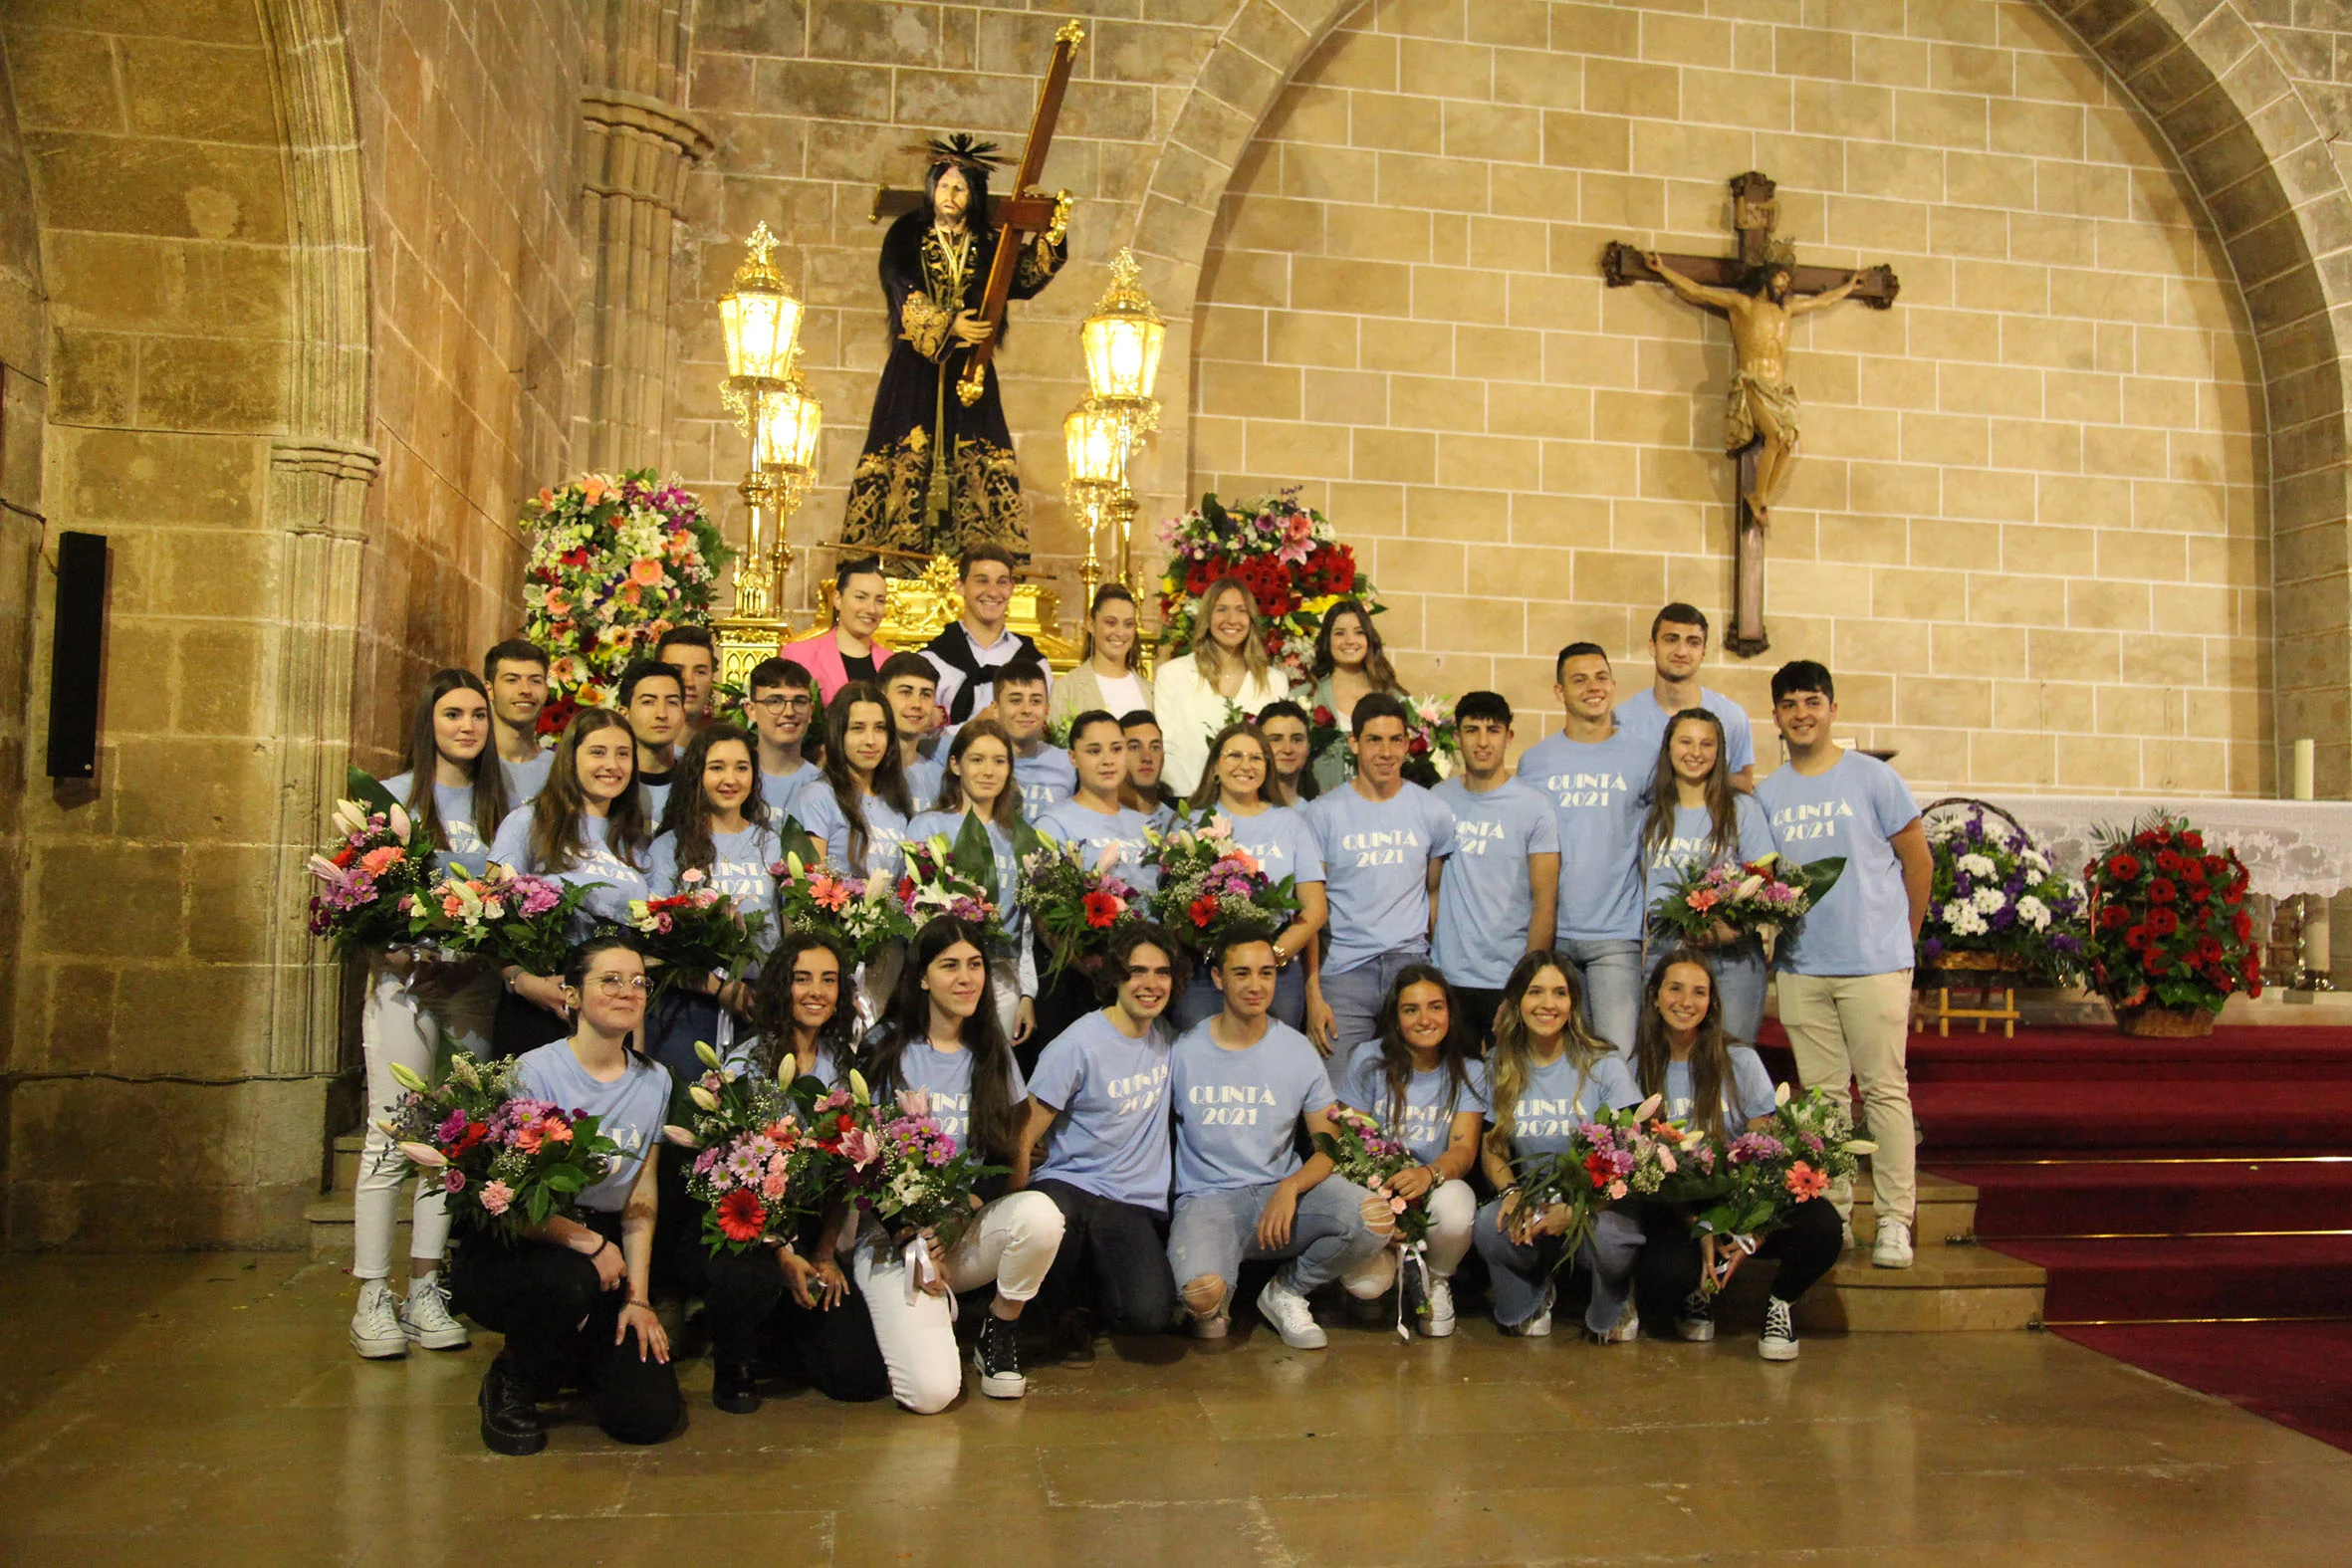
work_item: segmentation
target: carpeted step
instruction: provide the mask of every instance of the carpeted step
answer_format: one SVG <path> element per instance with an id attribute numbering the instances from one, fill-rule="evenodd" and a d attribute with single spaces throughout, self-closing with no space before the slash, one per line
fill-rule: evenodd
<path id="1" fill-rule="evenodd" d="M 2082 1161 L 2030 1164 L 1937 1163 L 1935 1176 L 1977 1188 L 1976 1234 L 1996 1245 L 2006 1238 L 2226 1234 L 2259 1232 L 2352 1232 L 2352 1161 L 2288 1161 L 2256 1162 L 2161 1161 L 2138 1163 Z"/>
<path id="2" fill-rule="evenodd" d="M 2095 1080 L 2074 1082 L 1922 1084 L 1913 1091 L 1914 1108 L 1930 1155 L 1968 1159 L 2097 1152 L 2112 1158 L 2173 1155 L 2352 1154 L 2352 1082 L 2243 1081 L 2221 1078 L 2200 1082 Z"/>
<path id="3" fill-rule="evenodd" d="M 2047 1270 L 2044 1320 L 2051 1324 L 2334 1317 L 2352 1310 L 2352 1235 L 2215 1236 L 2182 1239 L 2004 1240 L 1999 1250 Z"/>
<path id="4" fill-rule="evenodd" d="M 2261 1027 L 2220 1031 L 2206 1039 L 2170 1040 L 2134 1039 L 2110 1029 L 2043 1029 L 2013 1039 L 1912 1035 L 1907 1050 L 1909 1074 L 1914 1085 L 1957 1082 L 2126 1080 L 2133 1082 L 2231 1079 L 2352 1082 L 2352 1050 L 2337 1031 Z"/>

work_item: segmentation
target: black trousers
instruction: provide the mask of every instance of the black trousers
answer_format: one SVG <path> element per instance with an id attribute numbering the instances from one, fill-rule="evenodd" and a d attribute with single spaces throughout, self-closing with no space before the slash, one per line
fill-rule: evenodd
<path id="1" fill-rule="evenodd" d="M 706 1068 L 694 1049 L 697 1042 L 717 1045 L 720 1006 L 716 999 L 680 988 L 665 993 L 647 1012 L 643 1053 L 669 1070 L 673 1089 L 673 1107 L 680 1107 L 690 1086 L 699 1080 Z"/>
<path id="2" fill-rule="evenodd" d="M 493 1019 L 491 1048 L 493 1056 L 500 1059 L 511 1059 L 556 1039 L 568 1037 L 571 1027 L 567 1020 L 527 1001 L 502 987 L 498 998 Z"/>
<path id="3" fill-rule="evenodd" d="M 1659 1323 L 1671 1322 L 1688 1296 L 1698 1287 L 1703 1267 L 1702 1244 L 1685 1220 L 1663 1205 L 1652 1205 L 1645 1216 L 1645 1238 L 1636 1264 L 1635 1281 L 1637 1307 L 1643 1317 Z M 1771 1295 L 1791 1305 L 1834 1266 L 1842 1249 L 1842 1223 L 1834 1206 L 1823 1197 L 1796 1206 L 1788 1226 L 1768 1233 L 1761 1242 L 1758 1255 L 1776 1258 L 1780 1266 L 1770 1288 Z"/>
<path id="4" fill-rule="evenodd" d="M 1454 994 L 1471 1023 L 1483 1050 L 1492 1040 L 1495 1020 L 1505 993 L 1500 988 L 1491 990 L 1458 986 L 1454 988 Z"/>
<path id="5" fill-rule="evenodd" d="M 880 1400 L 890 1393 L 888 1374 L 863 1299 L 853 1291 L 831 1310 L 805 1308 L 792 1298 L 783 1268 L 771 1249 L 763 1247 L 740 1253 L 702 1251 L 699 1284 L 715 1362 L 736 1367 L 765 1361 L 835 1401 L 862 1403 Z"/>
<path id="6" fill-rule="evenodd" d="M 1167 1255 L 1168 1216 L 1098 1196 L 1050 1178 L 1034 1184 L 1034 1190 L 1051 1198 L 1064 1219 L 1063 1239 L 1040 1293 L 1060 1306 L 1091 1305 L 1106 1328 L 1115 1333 L 1164 1333 L 1175 1327 L 1182 1309 Z"/>
<path id="7" fill-rule="evenodd" d="M 1025 1075 L 1035 1071 L 1036 1062 L 1044 1047 L 1083 1016 L 1102 1006 L 1085 966 L 1074 961 L 1057 977 L 1053 976 L 1051 957 L 1042 937 L 1038 937 L 1035 954 L 1040 980 L 1040 994 L 1035 1000 L 1037 1027 L 1023 1044 L 1016 1048 L 1016 1057 Z"/>
<path id="8" fill-rule="evenodd" d="M 476 1233 L 461 1239 L 450 1273 L 454 1304 L 482 1325 L 506 1336 L 504 1353 L 538 1396 L 545 1399 L 573 1382 L 585 1392 L 599 1428 L 618 1443 L 658 1444 L 677 1428 L 683 1405 L 672 1365 L 649 1358 L 639 1360 L 640 1343 L 633 1333 L 623 1345 L 614 1342 L 626 1286 L 603 1290 L 591 1260 L 571 1247 L 527 1239 L 509 1245 L 495 1237 Z M 575 1218 L 618 1243 L 619 1217 L 578 1210 Z"/>

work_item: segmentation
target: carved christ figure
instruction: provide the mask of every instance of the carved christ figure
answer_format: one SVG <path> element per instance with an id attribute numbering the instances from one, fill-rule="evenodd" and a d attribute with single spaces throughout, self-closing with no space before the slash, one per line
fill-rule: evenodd
<path id="1" fill-rule="evenodd" d="M 1792 318 L 1831 306 L 1852 294 L 1866 275 L 1852 272 L 1844 283 L 1812 297 L 1792 294 L 1793 268 L 1783 257 L 1773 256 L 1751 271 L 1746 288 L 1735 290 L 1702 285 L 1671 266 L 1656 251 L 1646 251 L 1641 260 L 1685 300 L 1724 311 L 1730 323 L 1738 364 L 1728 396 L 1726 449 L 1736 454 L 1761 437 L 1751 509 L 1761 523 L 1784 487 L 1793 467 L 1799 436 L 1799 410 L 1795 388 L 1787 381 L 1786 360 Z"/>

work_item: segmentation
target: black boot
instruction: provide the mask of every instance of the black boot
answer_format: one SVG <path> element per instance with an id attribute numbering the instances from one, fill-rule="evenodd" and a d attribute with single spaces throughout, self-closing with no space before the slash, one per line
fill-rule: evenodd
<path id="1" fill-rule="evenodd" d="M 485 1373 L 478 1396 L 481 1418 L 481 1435 L 487 1449 L 511 1456 L 533 1456 L 548 1447 L 547 1431 L 525 1376 L 507 1353 L 501 1351 Z"/>
<path id="2" fill-rule="evenodd" d="M 715 1408 L 724 1413 L 746 1415 L 758 1411 L 762 1403 L 753 1366 L 749 1364 L 733 1364 L 715 1361 L 712 1397 Z"/>

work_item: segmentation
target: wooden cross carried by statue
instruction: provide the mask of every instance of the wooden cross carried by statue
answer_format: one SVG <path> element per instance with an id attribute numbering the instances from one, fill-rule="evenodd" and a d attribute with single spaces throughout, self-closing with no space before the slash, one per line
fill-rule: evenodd
<path id="1" fill-rule="evenodd" d="M 1603 250 L 1602 271 L 1609 288 L 1648 281 L 1666 284 L 1682 298 L 1723 312 L 1729 320 L 1738 360 L 1731 389 L 1726 449 L 1737 461 L 1734 612 L 1725 645 L 1737 656 L 1752 657 L 1769 647 L 1764 623 L 1764 530 L 1770 507 L 1785 487 L 1797 451 L 1798 405 L 1786 368 L 1791 320 L 1851 296 L 1880 311 L 1893 305 L 1900 283 L 1886 265 L 1853 272 L 1796 265 L 1792 243 L 1773 234 L 1778 209 L 1772 179 L 1752 170 L 1729 181 L 1739 250 L 1735 257 L 1658 254 L 1613 241 Z"/>

